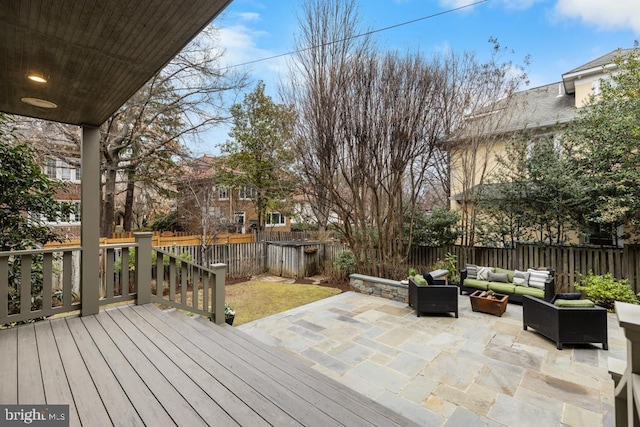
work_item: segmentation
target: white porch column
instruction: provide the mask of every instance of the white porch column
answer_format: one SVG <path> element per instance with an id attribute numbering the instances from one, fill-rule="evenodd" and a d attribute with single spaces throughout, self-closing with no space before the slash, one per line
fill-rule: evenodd
<path id="1" fill-rule="evenodd" d="M 81 263 L 81 286 L 82 316 L 99 313 L 99 264 L 100 256 L 99 252 L 100 224 L 100 130 L 97 128 L 82 126 L 81 166 L 81 244 L 82 248 Z"/>

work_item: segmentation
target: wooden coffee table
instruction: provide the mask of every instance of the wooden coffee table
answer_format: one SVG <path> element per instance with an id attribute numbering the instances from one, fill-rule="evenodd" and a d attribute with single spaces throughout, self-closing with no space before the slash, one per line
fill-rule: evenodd
<path id="1" fill-rule="evenodd" d="M 495 293 L 491 296 L 487 291 L 477 290 L 470 295 L 471 306 L 473 311 L 481 312 L 499 316 L 501 316 L 506 310 L 508 302 L 508 295 Z"/>

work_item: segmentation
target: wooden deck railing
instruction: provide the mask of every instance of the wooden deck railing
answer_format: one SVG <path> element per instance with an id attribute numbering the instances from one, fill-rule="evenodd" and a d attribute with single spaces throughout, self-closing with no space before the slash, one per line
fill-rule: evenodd
<path id="1" fill-rule="evenodd" d="M 45 249 L 12 251 L 0 252 L 0 325 L 46 317 L 61 313 L 78 310 L 80 306 L 78 295 L 79 277 L 79 262 L 81 247 L 68 247 L 59 249 Z"/>
<path id="2" fill-rule="evenodd" d="M 615 309 L 618 318 L 619 324 L 624 330 L 627 341 L 627 364 L 617 359 L 609 358 L 609 372 L 615 384 L 615 412 L 616 426 L 640 426 L 640 309 L 638 305 L 616 302 Z"/>
<path id="3" fill-rule="evenodd" d="M 224 322 L 224 292 L 226 268 L 225 264 L 215 264 L 210 269 L 184 259 L 174 252 L 152 248 L 152 233 L 136 233 L 136 243 L 100 245 L 101 271 L 96 273 L 99 283 L 80 284 L 80 261 L 81 247 L 68 247 L 18 251 L 0 252 L 0 326 L 78 310 L 85 314 L 92 314 L 89 307 L 85 313 L 81 302 L 82 286 L 99 286 L 97 306 L 132 301 L 140 304 L 155 302 L 203 315 L 220 324 Z M 155 251 L 156 263 L 151 263 Z"/>

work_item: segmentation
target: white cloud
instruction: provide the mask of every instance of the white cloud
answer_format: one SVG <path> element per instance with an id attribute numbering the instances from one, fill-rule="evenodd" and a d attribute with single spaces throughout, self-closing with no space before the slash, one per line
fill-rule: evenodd
<path id="1" fill-rule="evenodd" d="M 262 19 L 260 14 L 251 12 L 245 12 L 239 14 L 240 18 L 244 21 L 250 22 L 261 21 Z"/>
<path id="2" fill-rule="evenodd" d="M 555 8 L 557 14 L 570 18 L 576 18 L 582 20 L 584 23 L 594 25 L 600 29 L 629 29 L 633 31 L 637 34 L 640 34 L 640 2 L 636 0 L 559 0 Z"/>

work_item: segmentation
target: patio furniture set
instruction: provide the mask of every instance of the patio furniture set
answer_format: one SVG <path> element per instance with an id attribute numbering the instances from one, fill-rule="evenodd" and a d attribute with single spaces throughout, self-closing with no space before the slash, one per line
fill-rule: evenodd
<path id="1" fill-rule="evenodd" d="M 555 294 L 554 272 L 550 270 L 534 270 L 530 269 L 526 272 L 503 270 L 495 268 L 490 275 L 485 271 L 473 270 L 474 265 L 461 271 L 460 285 L 448 285 L 445 276 L 433 277 L 432 273 L 422 273 L 428 285 L 420 285 L 413 278 L 409 278 L 409 304 L 419 317 L 423 314 L 439 314 L 452 313 L 458 318 L 458 295 L 469 294 L 472 311 L 503 316 L 509 302 L 522 304 L 523 330 L 531 328 L 540 334 L 554 341 L 558 350 L 563 350 L 563 344 L 602 344 L 603 350 L 608 350 L 607 323 L 607 309 L 594 305 L 591 301 L 583 299 L 581 293 L 563 294 Z"/>

